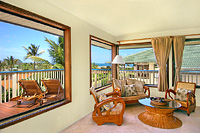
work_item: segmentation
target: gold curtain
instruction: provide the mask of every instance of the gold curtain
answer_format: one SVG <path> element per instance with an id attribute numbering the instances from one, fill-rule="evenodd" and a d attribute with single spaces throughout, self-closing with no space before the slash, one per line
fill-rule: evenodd
<path id="1" fill-rule="evenodd" d="M 152 46 L 154 50 L 154 52 L 156 59 L 159 69 L 158 86 L 158 90 L 161 91 L 166 91 L 164 90 L 168 89 L 167 79 L 166 68 L 166 64 L 169 57 L 169 55 L 172 43 L 172 38 L 168 37 L 159 37 L 157 38 L 152 38 L 151 42 L 152 44 Z"/>
<path id="2" fill-rule="evenodd" d="M 185 40 L 185 36 L 175 36 L 174 39 L 174 50 L 175 64 L 176 68 L 175 75 L 174 86 L 176 86 L 177 81 L 180 81 L 180 71 L 182 63 L 183 52 L 184 48 Z"/>

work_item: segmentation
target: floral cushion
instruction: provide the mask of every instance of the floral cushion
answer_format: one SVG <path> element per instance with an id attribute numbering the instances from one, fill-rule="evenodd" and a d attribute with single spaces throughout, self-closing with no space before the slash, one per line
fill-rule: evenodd
<path id="1" fill-rule="evenodd" d="M 136 79 L 135 84 L 135 88 L 137 92 L 138 95 L 143 95 L 144 94 L 144 90 L 143 85 L 144 87 L 144 82 L 142 81 L 137 81 Z"/>
<path id="2" fill-rule="evenodd" d="M 135 96 L 137 95 L 137 90 L 136 92 L 135 85 L 133 84 L 131 85 L 124 85 L 124 89 L 125 87 L 124 91 L 125 90 L 123 94 L 122 92 L 122 97 Z"/>
<path id="3" fill-rule="evenodd" d="M 106 103 L 108 104 L 104 104 L 101 108 L 101 111 L 108 110 L 110 109 L 112 105 L 110 103 Z M 102 101 L 107 99 L 106 95 L 104 94 L 106 93 L 101 93 L 99 96 L 99 102 L 103 102 Z"/>
<path id="4" fill-rule="evenodd" d="M 186 102 L 187 98 L 188 89 L 187 91 L 187 89 L 177 88 L 177 90 L 175 100 L 183 101 Z"/>

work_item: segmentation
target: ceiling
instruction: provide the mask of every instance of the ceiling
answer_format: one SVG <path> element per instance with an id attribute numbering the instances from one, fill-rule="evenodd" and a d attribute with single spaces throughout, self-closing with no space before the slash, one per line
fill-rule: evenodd
<path id="1" fill-rule="evenodd" d="M 159 32 L 173 30 L 177 30 L 195 28 L 200 28 L 200 0 L 45 0 L 48 2 L 62 9 L 103 30 L 115 36 L 122 36 L 128 34 L 140 33 Z"/>

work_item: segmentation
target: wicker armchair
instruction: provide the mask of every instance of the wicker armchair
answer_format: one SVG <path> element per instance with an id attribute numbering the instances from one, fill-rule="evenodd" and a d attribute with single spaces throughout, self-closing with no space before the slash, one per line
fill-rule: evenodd
<path id="1" fill-rule="evenodd" d="M 107 99 L 100 102 L 98 102 L 98 97 L 96 92 L 94 88 L 92 88 L 94 87 L 90 88 L 90 93 L 92 94 L 95 101 L 94 110 L 92 114 L 92 117 L 93 119 L 99 126 L 105 123 L 110 122 L 111 122 L 118 125 L 119 127 L 123 122 L 123 116 L 125 109 L 125 104 L 122 98 L 118 96 L 121 95 L 117 92 L 113 92 L 109 93 L 106 94 L 107 97 L 112 96 L 111 98 L 107 98 Z M 111 107 L 107 110 L 103 110 L 102 112 L 102 108 L 105 104 L 109 104 L 107 103 L 113 103 Z"/>
<path id="2" fill-rule="evenodd" d="M 165 95 L 165 97 L 166 99 L 168 95 L 172 100 L 174 98 L 169 94 L 172 93 L 176 96 L 175 97 L 174 99 L 179 102 L 181 103 L 182 107 L 178 109 L 185 110 L 187 111 L 187 115 L 189 116 L 191 112 L 194 112 L 196 107 L 196 102 L 195 95 L 196 85 L 195 83 L 179 82 L 181 81 L 177 82 L 177 84 L 174 90 L 170 89 L 167 89 Z M 181 92 L 177 91 L 179 89 L 184 89 L 188 91 L 185 94 L 186 99 L 185 101 L 178 99 L 177 100 L 177 95 L 180 95 Z"/>

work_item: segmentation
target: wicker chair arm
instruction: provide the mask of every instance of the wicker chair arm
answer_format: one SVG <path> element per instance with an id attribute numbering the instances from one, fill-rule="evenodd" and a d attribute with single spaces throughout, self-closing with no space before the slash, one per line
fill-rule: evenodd
<path id="1" fill-rule="evenodd" d="M 190 96 L 194 98 L 195 98 L 195 95 L 193 91 L 188 91 L 187 96 L 187 98 Z"/>
<path id="2" fill-rule="evenodd" d="M 122 103 L 123 107 L 121 112 L 124 112 L 125 108 L 125 104 L 122 98 L 120 97 L 112 97 L 110 98 L 109 98 L 105 100 L 104 100 L 98 104 L 96 106 L 93 112 L 93 115 L 96 115 L 98 112 L 98 115 L 101 115 L 100 110 L 101 107 L 106 104 L 112 102 L 114 103 L 114 106 L 108 110 L 107 110 L 106 114 L 109 115 L 110 111 L 117 106 L 117 103 Z"/>
<path id="3" fill-rule="evenodd" d="M 149 87 L 145 86 L 143 86 L 144 90 L 144 92 L 145 94 L 148 90 L 148 97 L 150 97 L 150 91 Z"/>
<path id="4" fill-rule="evenodd" d="M 111 92 L 106 94 L 107 97 L 112 96 L 114 97 L 121 96 L 120 93 L 115 91 L 116 92 Z"/>
<path id="5" fill-rule="evenodd" d="M 167 100 L 167 93 L 168 95 L 171 99 L 173 99 L 170 94 L 170 92 L 174 94 L 175 96 L 176 94 L 176 92 L 175 91 L 171 89 L 167 89 L 165 93 L 165 97 Z"/>
<path id="6" fill-rule="evenodd" d="M 187 106 L 189 106 L 195 104 L 196 100 L 195 97 L 195 93 L 194 95 L 193 91 L 189 91 L 187 94 Z"/>

